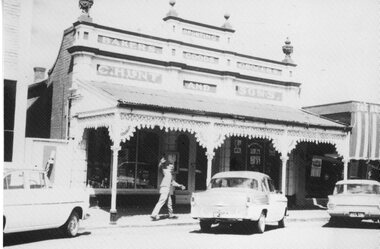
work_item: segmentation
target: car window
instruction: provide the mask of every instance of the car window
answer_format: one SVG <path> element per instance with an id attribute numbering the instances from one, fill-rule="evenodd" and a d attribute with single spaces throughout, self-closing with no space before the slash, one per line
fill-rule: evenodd
<path id="1" fill-rule="evenodd" d="M 268 178 L 267 181 L 268 181 L 268 185 L 270 192 L 275 192 L 275 188 L 272 180 Z"/>
<path id="2" fill-rule="evenodd" d="M 24 172 L 20 171 L 14 171 L 16 172 L 12 172 L 4 177 L 4 181 L 3 186 L 4 189 L 23 189 L 24 187 Z"/>
<path id="3" fill-rule="evenodd" d="M 376 185 L 368 184 L 349 184 L 343 185 L 345 184 L 340 184 L 336 186 L 334 192 L 336 194 L 342 194 L 344 191 L 344 186 L 347 186 L 347 193 L 352 194 L 380 194 L 380 187 Z"/>
<path id="4" fill-rule="evenodd" d="M 266 180 L 268 179 L 264 178 L 263 178 L 261 183 L 262 187 L 262 189 L 264 192 L 268 192 L 269 190 L 268 184 Z"/>
<path id="5" fill-rule="evenodd" d="M 30 172 L 29 177 L 29 181 L 30 189 L 36 189 L 45 188 L 46 186 L 45 174 L 41 172 Z"/>
<path id="6" fill-rule="evenodd" d="M 211 180 L 210 188 L 243 188 L 258 189 L 258 184 L 257 180 L 248 178 L 216 178 Z"/>

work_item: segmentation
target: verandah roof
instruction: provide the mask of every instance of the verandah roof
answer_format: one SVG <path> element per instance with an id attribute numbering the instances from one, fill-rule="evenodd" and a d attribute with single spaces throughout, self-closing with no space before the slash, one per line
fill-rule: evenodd
<path id="1" fill-rule="evenodd" d="M 132 106 L 144 109 L 160 110 L 191 114 L 216 116 L 243 119 L 274 123 L 331 129 L 345 130 L 347 126 L 307 112 L 301 109 L 284 106 L 256 103 L 218 98 L 188 93 L 181 93 L 155 89 L 151 89 L 104 82 L 100 82 L 90 81 L 92 82 L 84 82 L 100 92 L 119 102 L 120 106 Z"/>

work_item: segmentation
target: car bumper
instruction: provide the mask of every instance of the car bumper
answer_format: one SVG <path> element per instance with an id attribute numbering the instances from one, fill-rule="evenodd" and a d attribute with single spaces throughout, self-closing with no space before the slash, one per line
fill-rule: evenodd
<path id="1" fill-rule="evenodd" d="M 242 206 L 244 207 L 217 207 L 213 206 L 201 207 L 192 207 L 191 212 L 191 217 L 195 219 L 206 219 L 218 221 L 224 221 L 228 222 L 248 220 L 258 220 L 263 209 L 262 207 Z"/>
<path id="2" fill-rule="evenodd" d="M 327 210 L 330 216 L 333 217 L 345 217 L 349 218 L 366 219 L 379 219 L 380 217 L 380 208 L 376 206 L 370 207 L 338 207 L 340 206 L 336 207 L 336 208 Z"/>

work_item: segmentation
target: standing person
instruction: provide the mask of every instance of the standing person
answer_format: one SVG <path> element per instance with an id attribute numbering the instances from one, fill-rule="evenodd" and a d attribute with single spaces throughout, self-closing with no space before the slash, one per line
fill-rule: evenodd
<path id="1" fill-rule="evenodd" d="M 169 218 L 174 218 L 173 214 L 172 201 L 170 194 L 172 186 L 173 187 L 180 187 L 183 191 L 185 188 L 185 186 L 176 182 L 173 180 L 174 160 L 173 156 L 169 156 L 167 161 L 164 156 L 160 161 L 159 166 L 160 170 L 161 169 L 164 176 L 160 185 L 160 196 L 158 201 L 151 215 L 152 220 L 155 221 L 159 219 L 159 215 L 160 210 L 165 203 L 167 203 L 168 212 L 169 214 Z"/>

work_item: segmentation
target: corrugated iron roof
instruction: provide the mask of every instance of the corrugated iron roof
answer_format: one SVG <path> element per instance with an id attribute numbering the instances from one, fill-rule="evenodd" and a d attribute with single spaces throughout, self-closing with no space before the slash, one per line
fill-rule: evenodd
<path id="1" fill-rule="evenodd" d="M 301 124 L 308 126 L 324 126 L 327 128 L 336 128 L 345 129 L 345 125 L 332 121 L 307 112 L 300 109 L 283 106 L 266 104 L 254 103 L 246 101 L 239 101 L 188 93 L 181 93 L 157 89 L 151 89 L 132 86 L 128 86 L 120 84 L 114 84 L 106 82 L 96 82 L 92 81 L 87 83 L 99 91 L 105 93 L 117 101 L 122 105 L 130 105 L 169 110 L 175 112 L 194 112 L 196 115 L 202 113 L 206 115 L 210 114 L 223 117 L 227 116 L 244 119 L 251 119 L 268 122 Z"/>

